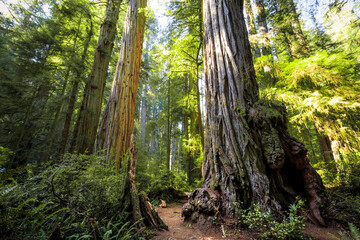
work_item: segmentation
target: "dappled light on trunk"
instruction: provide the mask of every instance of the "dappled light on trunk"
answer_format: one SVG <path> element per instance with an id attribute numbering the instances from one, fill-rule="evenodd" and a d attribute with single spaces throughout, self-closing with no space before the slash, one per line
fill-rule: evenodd
<path id="1" fill-rule="evenodd" d="M 222 0 L 216 2 L 212 0 L 203 0 L 205 76 L 206 92 L 206 112 L 207 116 L 203 174 L 204 179 L 203 188 L 194 191 L 184 209 L 184 214 L 190 219 L 194 221 L 216 215 L 236 216 L 237 208 L 246 208 L 257 202 L 263 211 L 270 209 L 276 215 L 282 215 L 282 211 L 290 204 L 294 202 L 297 195 L 301 195 L 309 200 L 311 218 L 316 224 L 325 225 L 319 210 L 321 199 L 319 195 L 323 187 L 321 178 L 311 166 L 307 157 L 307 151 L 303 144 L 288 134 L 285 107 L 278 103 L 260 100 L 258 96 L 258 91 L 247 32 L 244 19 L 242 2 Z"/>

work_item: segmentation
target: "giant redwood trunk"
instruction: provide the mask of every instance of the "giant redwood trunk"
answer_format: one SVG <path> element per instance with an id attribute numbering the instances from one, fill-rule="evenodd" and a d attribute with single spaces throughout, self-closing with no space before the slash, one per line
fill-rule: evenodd
<path id="1" fill-rule="evenodd" d="M 92 154 L 101 113 L 102 104 L 109 64 L 116 34 L 116 25 L 118 20 L 120 7 L 122 0 L 107 0 L 107 4 L 105 18 L 101 26 L 97 48 L 95 52 L 93 64 L 89 78 L 84 90 L 84 96 L 78 118 L 74 131 L 74 134 L 70 150 L 71 153 L 75 150 L 82 154 L 86 151 Z"/>
<path id="2" fill-rule="evenodd" d="M 130 0 L 127 12 L 123 33 L 123 39 L 116 70 L 114 77 L 111 91 L 108 102 L 99 127 L 96 146 L 98 150 L 105 149 L 107 158 L 112 158 L 116 159 L 119 168 L 122 160 L 129 148 L 130 144 L 130 139 L 133 129 L 134 124 L 135 104 L 139 79 L 143 40 L 144 36 L 145 18 L 145 12 L 139 10 L 146 7 L 146 0 Z"/>
<path id="3" fill-rule="evenodd" d="M 166 225 L 160 218 L 155 210 L 146 197 L 142 194 L 137 194 L 135 180 L 137 153 L 134 135 L 132 133 L 134 124 L 135 102 L 137 93 L 139 78 L 145 22 L 145 14 L 143 10 L 146 6 L 146 0 L 129 0 L 126 18 L 124 26 L 122 43 L 116 70 L 109 99 L 102 119 L 99 128 L 96 146 L 98 150 L 104 149 L 107 159 L 114 158 L 118 168 L 123 168 L 127 167 L 127 175 L 123 183 L 123 191 L 124 195 L 121 200 L 125 211 L 131 212 L 132 220 L 138 227 L 151 226 L 160 229 L 167 229 Z M 128 164 L 125 163 L 128 158 Z"/>
<path id="4" fill-rule="evenodd" d="M 254 203 L 259 203 L 263 211 L 269 209 L 275 214 L 279 213 L 295 200 L 296 196 L 301 195 L 309 200 L 311 219 L 319 225 L 325 225 L 319 211 L 320 199 L 319 193 L 323 186 L 321 179 L 309 163 L 307 156 L 307 150 L 301 142 L 290 136 L 287 129 L 284 106 L 259 99 L 258 89 L 243 13 L 242 0 L 203 0 L 204 38 L 205 77 L 206 97 L 206 131 L 203 172 L 203 188 L 195 190 L 189 197 L 189 201 L 183 208 L 183 214 L 186 219 L 191 219 L 195 221 L 204 220 L 209 215 L 215 215 L 236 216 L 236 207 L 247 207 Z"/>

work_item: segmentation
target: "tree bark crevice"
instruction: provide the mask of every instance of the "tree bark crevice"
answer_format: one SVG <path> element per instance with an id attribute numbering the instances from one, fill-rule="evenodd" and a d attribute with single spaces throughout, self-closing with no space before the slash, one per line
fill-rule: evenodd
<path id="1" fill-rule="evenodd" d="M 203 0 L 205 80 L 206 96 L 206 129 L 203 172 L 204 181 L 203 188 L 195 190 L 190 196 L 188 203 L 183 207 L 183 214 L 185 218 L 200 222 L 215 214 L 234 217 L 241 212 L 235 210 L 237 205 L 246 208 L 257 202 L 263 211 L 270 210 L 276 215 L 282 215 L 282 210 L 295 201 L 296 196 L 300 195 L 309 200 L 311 218 L 317 225 L 325 225 L 319 211 L 320 194 L 323 187 L 320 177 L 311 166 L 307 157 L 307 151 L 303 144 L 295 138 L 291 137 L 287 129 L 286 111 L 283 105 L 259 99 L 259 93 L 243 13 L 242 1 L 216 0 Z"/>

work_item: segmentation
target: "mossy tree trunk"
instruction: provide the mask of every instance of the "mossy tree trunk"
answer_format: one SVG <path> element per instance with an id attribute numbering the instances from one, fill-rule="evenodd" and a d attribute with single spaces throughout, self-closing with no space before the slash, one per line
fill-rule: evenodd
<path id="1" fill-rule="evenodd" d="M 62 132 L 62 139 L 60 143 L 59 153 L 64 155 L 67 144 L 71 126 L 72 115 L 73 115 L 75 108 L 79 85 L 80 82 L 85 69 L 85 61 L 87 56 L 88 50 L 92 36 L 93 36 L 93 21 L 92 23 L 91 15 L 89 15 L 90 28 L 89 26 L 87 37 L 84 43 L 84 48 L 79 65 L 75 67 L 75 78 L 73 81 L 68 108 L 65 118 L 64 126 Z"/>
<path id="2" fill-rule="evenodd" d="M 120 169 L 122 159 L 129 149 L 131 135 L 133 131 L 135 112 L 135 104 L 137 93 L 139 79 L 143 40 L 144 36 L 145 18 L 145 12 L 140 10 L 146 8 L 146 0 L 131 0 L 129 3 L 123 33 L 123 38 L 118 61 L 116 70 L 114 77 L 110 96 L 99 127 L 96 146 L 97 150 L 105 149 L 107 158 L 114 157 Z"/>
<path id="3" fill-rule="evenodd" d="M 137 153 L 135 138 L 132 134 L 133 130 L 135 113 L 135 104 L 137 93 L 139 79 L 141 58 L 142 54 L 142 46 L 144 37 L 145 17 L 146 0 L 129 0 L 126 18 L 123 33 L 123 38 L 116 70 L 109 99 L 99 127 L 96 146 L 97 150 L 104 149 L 107 159 L 114 158 L 118 169 L 127 167 L 127 176 L 124 181 L 122 186 L 124 195 L 122 199 L 123 209 L 132 213 L 132 220 L 138 227 L 147 226 L 152 226 L 158 229 L 167 229 L 167 227 L 160 218 L 153 207 L 148 200 L 143 194 L 138 195 L 136 187 L 135 180 Z M 128 163 L 124 162 L 128 159 Z"/>
<path id="4" fill-rule="evenodd" d="M 73 139 L 70 148 L 70 152 L 76 151 L 83 154 L 86 150 L 89 154 L 93 152 L 101 112 L 102 104 L 109 64 L 116 34 L 116 27 L 119 16 L 120 5 L 123 0 L 107 0 L 107 4 L 105 18 L 101 26 L 97 47 L 95 52 L 93 64 L 89 78 L 85 86 L 84 92 L 84 96 L 74 131 Z"/>
<path id="5" fill-rule="evenodd" d="M 270 209 L 274 214 L 279 213 L 295 200 L 296 196 L 301 195 L 309 200 L 311 219 L 319 225 L 325 225 L 319 211 L 320 200 L 319 193 L 323 185 L 320 177 L 311 166 L 306 155 L 307 151 L 303 144 L 289 135 L 286 124 L 285 109 L 282 105 L 260 100 L 243 13 L 243 1 L 235 0 L 203 0 L 204 35 L 205 84 L 206 92 L 206 130 L 203 175 L 204 180 L 202 189 L 195 190 L 190 196 L 189 202 L 183 208 L 183 214 L 187 219 L 200 220 L 209 215 L 221 214 L 227 216 L 236 216 L 236 207 L 247 207 L 254 203 L 259 203 L 262 210 Z"/>

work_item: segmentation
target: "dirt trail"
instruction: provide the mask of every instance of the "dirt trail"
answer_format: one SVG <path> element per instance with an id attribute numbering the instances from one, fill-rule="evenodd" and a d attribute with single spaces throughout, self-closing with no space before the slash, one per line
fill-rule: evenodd
<path id="1" fill-rule="evenodd" d="M 183 203 L 175 203 L 173 204 L 169 204 L 167 208 L 163 208 L 157 207 L 157 211 L 162 219 L 169 227 L 169 231 L 161 231 L 157 232 L 156 240 L 207 240 L 238 239 L 242 239 L 247 240 L 256 239 L 256 233 L 247 230 L 243 230 L 233 235 L 234 230 L 225 229 L 226 234 L 227 236 L 223 238 L 221 227 L 201 227 L 195 224 L 184 223 L 183 218 L 181 215 L 181 211 Z M 307 224 L 305 231 L 306 235 L 314 237 L 319 240 L 328 240 L 335 239 L 328 235 L 329 232 L 336 236 L 340 236 L 336 233 L 340 230 L 334 227 L 322 228 L 317 227 L 311 224 Z"/>
<path id="2" fill-rule="evenodd" d="M 163 231 L 157 233 L 156 240 L 188 240 L 192 239 L 197 240 L 214 240 L 223 239 L 220 230 L 216 232 L 216 229 L 212 228 L 199 227 L 195 224 L 191 225 L 187 223 L 184 223 L 184 219 L 181 215 L 182 203 L 177 203 L 175 204 L 171 204 L 166 207 L 168 208 L 162 208 L 158 207 L 157 209 L 158 213 L 162 219 L 169 227 L 169 231 Z"/>

